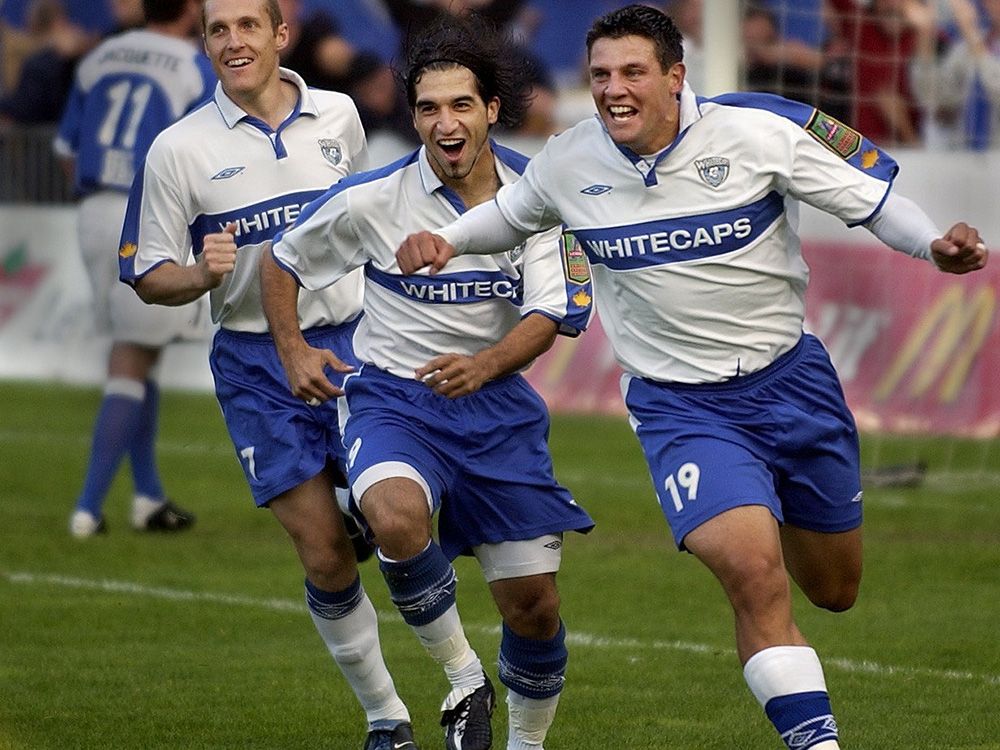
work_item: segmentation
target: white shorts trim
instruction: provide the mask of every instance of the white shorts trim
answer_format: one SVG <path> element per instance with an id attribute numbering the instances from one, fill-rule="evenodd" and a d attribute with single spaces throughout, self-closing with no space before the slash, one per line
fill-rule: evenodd
<path id="1" fill-rule="evenodd" d="M 472 548 L 487 582 L 556 572 L 560 569 L 563 534 L 546 534 L 535 539 L 482 544 Z"/>
<path id="2" fill-rule="evenodd" d="M 372 465 L 359 475 L 351 487 L 352 493 L 359 505 L 364 494 L 370 487 L 382 480 L 393 478 L 406 478 L 411 479 L 421 486 L 424 492 L 430 514 L 434 512 L 432 497 L 429 485 L 414 467 L 403 462 L 393 461 L 388 461 Z"/>

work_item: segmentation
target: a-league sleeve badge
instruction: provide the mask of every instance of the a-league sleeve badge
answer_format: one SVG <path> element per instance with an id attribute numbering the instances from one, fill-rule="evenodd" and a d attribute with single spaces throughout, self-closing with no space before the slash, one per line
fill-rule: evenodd
<path id="1" fill-rule="evenodd" d="M 587 284 L 590 280 L 590 267 L 583 249 L 572 233 L 564 232 L 561 238 L 563 262 L 566 277 L 568 281 L 578 284 Z"/>

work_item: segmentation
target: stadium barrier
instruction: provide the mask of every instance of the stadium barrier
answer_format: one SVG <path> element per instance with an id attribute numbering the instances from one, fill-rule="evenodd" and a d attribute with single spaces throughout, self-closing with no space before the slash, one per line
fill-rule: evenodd
<path id="1" fill-rule="evenodd" d="M 1000 258 L 995 258 L 985 272 L 959 277 L 937 273 L 930 265 L 899 257 L 877 244 L 865 229 L 848 230 L 837 220 L 804 206 L 798 218 L 805 254 L 814 272 L 807 299 L 807 325 L 825 341 L 839 370 L 850 403 L 863 429 L 893 432 L 929 432 L 978 437 L 1000 436 L 1000 394 L 995 373 L 1000 371 L 1000 327 L 997 314 L 997 293 L 1000 288 Z M 88 284 L 77 247 L 74 208 L 6 205 L 0 206 L 0 378 L 49 379 L 75 383 L 100 383 L 103 378 L 108 341 L 95 334 Z M 987 243 L 1000 237 L 1000 216 L 995 212 L 989 180 L 1000 165 L 1000 154 L 940 154 L 905 152 L 897 155 L 901 164 L 898 191 L 919 202 L 943 230 L 959 217 L 978 225 Z M 618 384 L 620 372 L 597 320 L 591 331 L 577 339 L 562 339 L 527 374 L 555 411 L 623 413 Z M 200 390 L 212 388 L 206 353 L 210 331 L 204 341 L 169 346 L 162 368 L 164 386 Z"/>

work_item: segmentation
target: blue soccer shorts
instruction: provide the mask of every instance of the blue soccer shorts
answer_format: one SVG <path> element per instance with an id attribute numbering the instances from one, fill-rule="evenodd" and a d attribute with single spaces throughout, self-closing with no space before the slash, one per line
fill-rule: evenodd
<path id="1" fill-rule="evenodd" d="M 527 540 L 571 530 L 588 532 L 594 525 L 590 517 L 555 479 L 548 447 L 549 416 L 545 404 L 522 376 L 514 375 L 486 383 L 478 392 L 452 400 L 437 393 L 421 382 L 397 377 L 366 364 L 359 373 L 345 378 L 345 398 L 341 406 L 341 425 L 348 450 L 348 475 L 353 498 L 360 498 L 368 487 L 381 480 L 399 476 L 414 479 L 425 489 L 431 513 L 438 512 L 439 543 L 450 560 L 482 544 Z"/>
<path id="2" fill-rule="evenodd" d="M 829 356 L 818 339 L 806 333 L 793 348 L 761 371 L 723 383 L 698 385 L 667 384 L 624 375 L 622 387 L 631 422 L 643 448 L 660 503 L 679 549 L 688 533 L 706 521 L 731 508 L 748 505 L 765 505 L 779 522 L 818 532 L 840 532 L 858 527 L 862 521 L 859 445 L 856 427 Z"/>
<path id="3" fill-rule="evenodd" d="M 236 332 L 223 329 L 218 330 L 213 342 L 210 359 L 218 399 L 232 440 L 256 504 L 263 506 L 280 494 L 319 474 L 328 463 L 343 477 L 346 458 L 338 423 L 336 398 L 314 407 L 294 397 L 270 334 Z M 321 326 L 303 331 L 306 341 L 313 347 L 331 349 L 342 361 L 358 367 L 351 340 L 360 318 L 338 326 Z M 331 381 L 340 386 L 343 380 L 343 374 L 328 371 Z"/>

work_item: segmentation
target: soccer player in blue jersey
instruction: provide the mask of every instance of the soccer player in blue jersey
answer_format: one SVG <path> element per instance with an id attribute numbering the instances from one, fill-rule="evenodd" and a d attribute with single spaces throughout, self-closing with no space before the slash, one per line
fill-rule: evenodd
<path id="1" fill-rule="evenodd" d="M 516 181 L 527 159 L 489 140 L 493 124 L 515 125 L 526 110 L 529 76 L 506 42 L 485 22 L 473 16 L 462 20 L 450 16 L 410 41 L 405 81 L 414 124 L 424 146 L 386 168 L 347 177 L 309 207 L 262 261 L 264 306 L 295 393 L 302 399 L 329 399 L 341 392 L 325 375 L 322 364 L 343 369 L 336 352 L 311 350 L 295 334 L 294 304 L 300 287 L 319 290 L 362 267 L 366 278 L 364 316 L 353 341 L 361 369 L 345 378 L 341 416 L 352 494 L 377 543 L 380 565 L 395 605 L 452 684 L 441 709 L 447 750 L 486 750 L 491 747 L 494 689 L 464 634 L 456 603 L 456 575 L 450 560 L 469 551 L 477 557 L 503 619 L 498 675 L 508 690 L 509 750 L 539 750 L 554 718 L 568 658 L 556 584 L 564 531 L 588 531 L 594 523 L 555 479 L 547 444 L 549 418 L 543 402 L 519 373 L 552 344 L 557 334 L 578 335 L 591 315 L 589 269 L 580 248 L 558 228 L 511 244 L 502 257 L 470 256 L 437 277 L 401 275 L 394 260 L 397 244 L 417 228 L 447 222 L 473 206 L 493 199 L 499 186 Z M 431 537 L 434 513 L 438 513 L 438 542 Z"/>
<path id="2" fill-rule="evenodd" d="M 84 485 L 70 519 L 70 532 L 81 539 L 106 530 L 102 506 L 124 455 L 129 455 L 134 486 L 131 521 L 135 529 L 177 531 L 190 527 L 195 517 L 167 500 L 154 456 L 159 407 L 159 391 L 154 373 L 163 346 L 179 338 L 204 336 L 208 316 L 203 305 L 190 305 L 172 310 L 148 307 L 117 281 L 116 248 L 121 230 L 129 187 L 153 139 L 163 129 L 209 98 L 216 78 L 206 57 L 189 38 L 198 26 L 199 10 L 197 0 L 144 0 L 145 28 L 125 32 L 103 42 L 80 63 L 54 146 L 73 174 L 79 196 L 78 233 L 83 260 L 90 279 L 99 330 L 110 334 L 112 342 L 102 403 L 94 426 L 91 452 Z"/>
<path id="3" fill-rule="evenodd" d="M 269 508 L 290 536 L 305 571 L 305 600 L 314 624 L 365 711 L 368 727 L 364 750 L 415 750 L 408 711 L 398 696 L 380 652 L 376 613 L 361 584 L 356 557 L 335 495 L 334 482 L 342 479 L 345 453 L 337 426 L 335 402 L 307 404 L 292 396 L 260 306 L 258 260 L 278 232 L 296 219 L 302 207 L 344 176 L 367 164 L 366 140 L 356 108 L 347 95 L 308 88 L 296 73 L 279 67 L 278 52 L 289 40 L 277 0 L 207 0 L 202 8 L 205 46 L 220 82 L 212 101 L 162 133 L 150 148 L 144 168 L 132 187 L 120 249 L 121 275 L 147 303 L 181 305 L 209 294 L 214 319 L 219 325 L 210 356 L 218 400 L 256 506 Z M 361 314 L 362 277 L 354 273 L 326 291 L 303 295 L 293 313 L 295 336 L 319 346 L 338 349 L 352 362 L 351 339 Z"/>
<path id="4" fill-rule="evenodd" d="M 438 233 L 418 232 L 399 247 L 399 269 L 411 273 L 426 265 L 439 272 L 454 254 L 498 252 L 537 231 L 563 224 L 577 236 L 592 263 L 598 311 L 624 373 L 622 392 L 677 546 L 697 556 L 719 580 L 735 612 L 737 652 L 749 687 L 790 749 L 836 750 L 838 734 L 820 661 L 793 620 L 788 573 L 814 604 L 833 611 L 850 609 L 858 593 L 862 563 L 862 494 L 857 431 L 827 352 L 816 338 L 802 332 L 807 271 L 794 230 L 794 201 L 803 201 L 869 230 L 890 247 L 957 274 L 983 268 L 988 253 L 976 229 L 960 222 L 942 234 L 913 202 L 891 191 L 896 162 L 860 134 L 814 108 L 770 95 L 734 94 L 701 100 L 685 85 L 681 38 L 670 18 L 651 7 L 631 5 L 598 19 L 587 36 L 590 80 L 598 115 L 549 141 L 519 180 Z"/>

